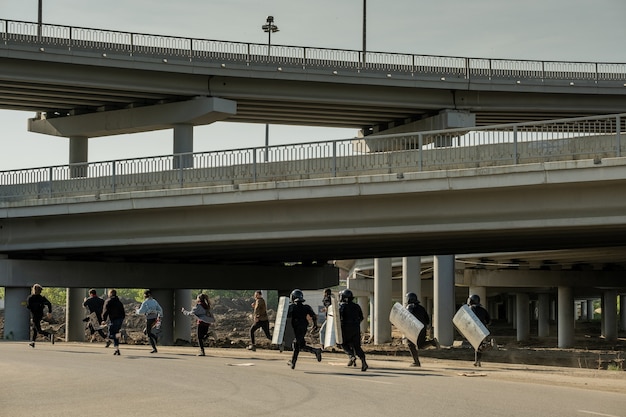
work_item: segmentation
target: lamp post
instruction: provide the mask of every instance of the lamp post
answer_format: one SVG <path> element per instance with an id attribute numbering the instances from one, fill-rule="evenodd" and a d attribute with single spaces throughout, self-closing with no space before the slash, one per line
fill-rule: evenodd
<path id="1" fill-rule="evenodd" d="M 363 51 L 362 56 L 362 63 L 364 67 L 366 63 L 366 0 L 363 0 L 363 13 L 362 34 L 362 47 Z"/>
<path id="2" fill-rule="evenodd" d="M 267 50 L 268 62 L 269 62 L 270 53 L 271 47 L 271 34 L 279 31 L 278 27 L 274 23 L 274 16 L 267 16 L 266 24 L 262 25 L 262 28 L 264 32 L 268 33 L 268 52 Z M 264 159 L 266 163 L 268 161 L 269 141 L 269 124 L 266 123 L 265 128 L 265 157 Z"/>
<path id="3" fill-rule="evenodd" d="M 37 32 L 38 36 L 38 40 L 41 40 L 42 30 L 42 0 L 38 0 L 38 30 Z"/>

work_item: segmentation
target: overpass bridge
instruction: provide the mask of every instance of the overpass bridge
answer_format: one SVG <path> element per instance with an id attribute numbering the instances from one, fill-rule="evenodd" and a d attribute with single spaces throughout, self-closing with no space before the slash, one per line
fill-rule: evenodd
<path id="1" fill-rule="evenodd" d="M 38 112 L 38 116 L 30 121 L 29 129 L 36 132 L 72 138 L 85 138 L 211 123 L 218 120 L 241 122 L 358 128 L 366 135 L 374 133 L 425 130 L 617 113 L 626 111 L 626 63 L 564 62 L 436 56 L 382 52 L 367 52 L 310 47 L 245 43 L 123 32 L 0 19 L 0 108 Z M 445 121 L 429 120 L 446 110 L 467 113 L 470 117 Z M 210 103 L 194 98 L 213 98 Z"/>

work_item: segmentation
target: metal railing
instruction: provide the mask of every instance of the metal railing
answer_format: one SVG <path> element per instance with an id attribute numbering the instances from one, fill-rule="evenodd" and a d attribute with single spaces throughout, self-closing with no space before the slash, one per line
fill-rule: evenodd
<path id="1" fill-rule="evenodd" d="M 457 77 L 469 80 L 508 78 L 537 80 L 543 82 L 549 81 L 626 82 L 626 63 L 543 61 L 440 56 L 370 51 L 364 55 L 363 51 L 309 47 L 260 44 L 157 35 L 48 24 L 0 19 L 0 38 L 5 43 L 22 43 L 63 48 L 72 51 L 86 50 L 112 54 L 154 57 L 199 62 L 206 61 L 229 62 L 245 64 L 272 64 L 305 68 L 326 68 L 338 70 L 345 69 L 374 72 L 443 77 Z"/>
<path id="2" fill-rule="evenodd" d="M 20 201 L 56 197 L 79 196 L 96 196 L 108 193 L 244 184 L 248 183 L 366 175 L 386 174 L 524 164 L 542 162 L 618 157 L 622 155 L 621 137 L 626 130 L 626 112 L 625 114 L 479 127 L 420 132 L 274 146 L 118 160 L 5 171 L 0 172 L 0 201 Z"/>

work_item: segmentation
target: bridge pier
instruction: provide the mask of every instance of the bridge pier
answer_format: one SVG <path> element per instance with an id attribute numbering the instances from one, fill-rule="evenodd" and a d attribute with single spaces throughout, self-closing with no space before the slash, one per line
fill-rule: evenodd
<path id="1" fill-rule="evenodd" d="M 452 321 L 455 311 L 455 297 L 454 293 L 455 277 L 455 255 L 439 255 L 434 257 L 434 301 L 433 324 L 435 336 L 442 346 L 452 346 L 454 341 L 454 331 Z"/>
<path id="2" fill-rule="evenodd" d="M 548 337 L 550 334 L 550 294 L 544 293 L 540 293 L 538 296 L 538 337 Z"/>
<path id="3" fill-rule="evenodd" d="M 530 324 L 529 295 L 526 293 L 516 293 L 516 318 L 517 326 L 516 341 L 524 341 L 529 339 L 530 333 Z"/>
<path id="4" fill-rule="evenodd" d="M 23 341 L 21 340 L 29 340 L 30 332 L 30 313 L 26 306 L 26 300 L 30 293 L 30 287 L 5 287 L 5 308 L 4 312 L 5 316 L 4 331 L 4 339 Z"/>
<path id="5" fill-rule="evenodd" d="M 82 319 L 85 317 L 84 299 L 87 293 L 87 288 L 66 288 L 66 316 L 65 337 L 66 341 L 81 342 L 85 341 L 85 324 Z"/>
<path id="6" fill-rule="evenodd" d="M 402 285 L 401 304 L 405 305 L 406 301 L 405 297 L 407 293 L 411 292 L 415 293 L 422 304 L 424 304 L 424 299 L 422 295 L 421 280 L 421 257 L 417 256 L 410 257 L 402 257 Z"/>
<path id="7" fill-rule="evenodd" d="M 378 258 L 374 260 L 374 295 L 373 336 L 374 344 L 381 344 L 391 342 L 391 324 L 388 319 L 391 310 L 392 282 L 392 262 L 391 258 Z"/>
<path id="8" fill-rule="evenodd" d="M 88 150 L 88 138 L 84 136 L 71 136 L 69 139 L 69 153 L 70 175 L 71 178 L 79 178 L 87 176 Z"/>
<path id="9" fill-rule="evenodd" d="M 175 157 L 173 163 L 173 168 L 177 169 L 182 168 L 190 168 L 194 166 L 193 157 L 193 130 L 194 126 L 191 124 L 175 124 L 173 128 L 173 152 Z"/>
<path id="10" fill-rule="evenodd" d="M 174 331 L 173 340 L 175 344 L 178 341 L 191 342 L 191 320 L 194 318 L 185 315 L 180 311 L 182 307 L 189 311 L 192 307 L 191 303 L 193 303 L 191 289 L 178 289 L 174 291 L 174 304 L 173 327 Z"/>
<path id="11" fill-rule="evenodd" d="M 614 290 L 604 290 L 603 297 L 604 302 L 602 307 L 603 325 L 602 333 L 607 341 L 613 341 L 617 340 L 618 327 L 617 318 L 617 292 Z"/>
<path id="12" fill-rule="evenodd" d="M 558 315 L 557 319 L 558 325 L 558 348 L 569 348 L 573 346 L 574 342 L 574 309 L 573 288 L 566 286 L 558 286 Z"/>

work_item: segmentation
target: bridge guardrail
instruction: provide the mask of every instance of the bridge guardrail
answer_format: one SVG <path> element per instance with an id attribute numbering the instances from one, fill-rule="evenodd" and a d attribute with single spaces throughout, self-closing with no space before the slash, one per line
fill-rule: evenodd
<path id="1" fill-rule="evenodd" d="M 11 202 L 67 196 L 94 195 L 135 191 L 241 184 L 259 182 L 398 173 L 469 168 L 584 159 L 598 159 L 622 156 L 622 133 L 626 131 L 626 112 L 625 114 L 459 129 L 419 132 L 273 146 L 118 160 L 5 171 L 0 172 L 0 202 Z"/>
<path id="2" fill-rule="evenodd" d="M 110 54 L 119 53 L 134 55 L 147 54 L 169 59 L 202 60 L 283 65 L 314 68 L 350 69 L 412 75 L 418 74 L 462 77 L 466 79 L 479 78 L 495 79 L 505 77 L 536 80 L 543 82 L 553 80 L 570 82 L 576 87 L 576 81 L 609 82 L 623 82 L 626 88 L 626 63 L 545 61 L 443 56 L 366 51 L 295 46 L 275 44 L 271 45 L 180 37 L 48 24 L 0 19 L 1 36 L 4 43 L 14 42 L 65 47 L 69 49 L 86 49 Z"/>

